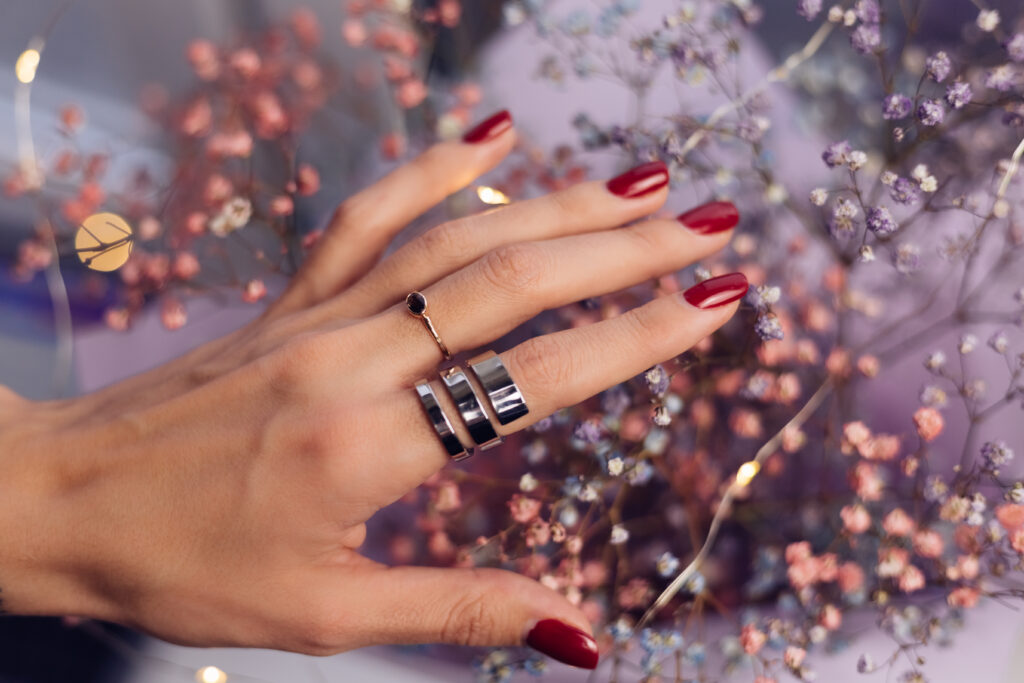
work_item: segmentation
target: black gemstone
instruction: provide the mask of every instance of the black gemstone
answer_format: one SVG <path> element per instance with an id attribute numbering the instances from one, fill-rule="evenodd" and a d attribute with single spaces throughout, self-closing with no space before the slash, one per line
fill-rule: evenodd
<path id="1" fill-rule="evenodd" d="M 406 299 L 407 306 L 410 312 L 415 315 L 422 315 L 426 309 L 426 298 L 419 292 L 411 292 Z"/>

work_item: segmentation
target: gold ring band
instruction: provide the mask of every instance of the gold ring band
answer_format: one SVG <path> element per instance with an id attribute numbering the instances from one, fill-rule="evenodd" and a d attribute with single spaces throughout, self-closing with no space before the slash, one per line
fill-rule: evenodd
<path id="1" fill-rule="evenodd" d="M 406 300 L 407 308 L 412 315 L 420 319 L 438 346 L 442 353 L 445 360 L 451 360 L 452 357 L 447 347 L 438 333 L 427 313 L 427 301 L 424 295 L 418 291 L 414 291 L 407 295 Z"/>

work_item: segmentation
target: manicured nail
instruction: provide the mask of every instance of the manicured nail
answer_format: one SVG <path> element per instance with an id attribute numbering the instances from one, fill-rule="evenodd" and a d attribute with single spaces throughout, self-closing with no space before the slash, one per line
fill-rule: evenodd
<path id="1" fill-rule="evenodd" d="M 497 137 L 512 127 L 513 123 L 510 113 L 506 110 L 502 110 L 481 122 L 464 134 L 463 141 L 467 143 L 482 143 Z"/>
<path id="2" fill-rule="evenodd" d="M 700 235 L 709 235 L 733 229 L 739 223 L 739 213 L 737 209 L 731 202 L 723 201 L 715 201 L 703 205 L 679 215 L 676 219 L 691 231 Z"/>
<path id="3" fill-rule="evenodd" d="M 700 309 L 708 309 L 720 307 L 735 301 L 744 296 L 748 289 L 748 280 L 742 273 L 737 272 L 708 279 L 693 286 L 686 290 L 683 295 L 687 302 Z"/>
<path id="4" fill-rule="evenodd" d="M 599 658 L 596 641 L 585 632 L 555 619 L 545 619 L 537 623 L 527 635 L 526 642 L 532 648 L 565 664 L 588 669 L 596 669 Z"/>
<path id="5" fill-rule="evenodd" d="M 607 186 L 608 190 L 614 194 L 627 199 L 640 197 L 660 189 L 668 184 L 669 179 L 667 166 L 661 160 L 640 165 L 608 181 Z"/>

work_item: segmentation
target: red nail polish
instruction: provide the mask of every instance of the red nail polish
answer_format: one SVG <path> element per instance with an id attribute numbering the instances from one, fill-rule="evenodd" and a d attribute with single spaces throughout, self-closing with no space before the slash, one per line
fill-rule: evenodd
<path id="1" fill-rule="evenodd" d="M 607 186 L 608 190 L 618 196 L 625 198 L 637 198 L 665 187 L 669 180 L 667 167 L 661 160 L 640 165 L 608 181 Z"/>
<path id="2" fill-rule="evenodd" d="M 537 623 L 530 631 L 526 639 L 527 645 L 563 663 L 582 668 L 595 669 L 599 659 L 596 641 L 583 631 L 555 619 L 545 619 Z"/>
<path id="3" fill-rule="evenodd" d="M 677 220 L 687 227 L 691 231 L 700 235 L 709 235 L 733 229 L 739 223 L 739 213 L 737 209 L 731 202 L 723 201 L 714 201 L 693 209 L 678 216 Z"/>
<path id="4" fill-rule="evenodd" d="M 702 309 L 716 308 L 733 302 L 744 296 L 748 289 L 748 280 L 742 273 L 737 272 L 708 279 L 689 288 L 682 294 L 688 303 L 696 307 Z"/>
<path id="5" fill-rule="evenodd" d="M 481 122 L 464 134 L 463 141 L 467 143 L 481 143 L 497 137 L 512 127 L 513 123 L 510 113 L 506 110 L 502 110 Z"/>

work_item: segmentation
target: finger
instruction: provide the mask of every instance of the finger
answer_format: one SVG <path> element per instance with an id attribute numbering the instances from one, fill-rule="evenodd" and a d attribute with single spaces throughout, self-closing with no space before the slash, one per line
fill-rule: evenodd
<path id="1" fill-rule="evenodd" d="M 333 315 L 362 316 L 378 312 L 400 300 L 410 291 L 418 290 L 467 265 L 493 249 L 516 242 L 538 240 L 603 230 L 625 224 L 656 211 L 667 198 L 668 174 L 664 163 L 654 162 L 637 167 L 611 180 L 581 183 L 543 197 L 519 202 L 500 209 L 457 220 L 435 227 L 398 249 L 335 301 Z M 644 193 L 627 196 L 611 191 L 620 187 L 624 178 L 654 178 Z"/>
<path id="2" fill-rule="evenodd" d="M 679 269 L 724 247 L 731 235 L 728 229 L 704 235 L 684 227 L 678 220 L 652 220 L 624 228 L 537 242 L 524 242 L 503 246 L 425 290 L 429 317 L 452 353 L 473 348 L 491 341 L 544 310 L 624 288 Z M 361 325 L 355 331 L 365 345 L 385 357 L 397 359 L 385 371 L 395 373 L 399 384 L 409 384 L 438 362 L 442 355 L 420 322 L 402 306 L 397 306 Z"/>
<path id="3" fill-rule="evenodd" d="M 516 138 L 511 118 L 506 110 L 489 118 L 467 133 L 462 140 L 436 144 L 410 163 L 401 166 L 379 181 L 342 203 L 337 210 L 318 246 L 274 307 L 275 312 L 287 312 L 321 301 L 344 289 L 370 269 L 396 234 L 417 216 L 497 165 L 513 148 Z"/>
<path id="4" fill-rule="evenodd" d="M 749 284 L 740 272 L 709 279 L 682 292 L 664 296 L 609 320 L 533 338 L 499 355 L 522 394 L 529 413 L 505 425 L 494 425 L 499 434 L 507 435 L 536 422 L 562 408 L 576 404 L 655 365 L 680 354 L 720 327 L 734 314 Z M 446 465 L 448 457 L 413 389 L 405 389 L 380 408 L 393 427 L 384 434 L 383 451 L 391 454 L 387 466 L 392 475 L 386 483 L 386 500 L 396 499 Z M 446 391 L 435 384 L 435 393 L 463 444 L 473 444 Z"/>
<path id="5" fill-rule="evenodd" d="M 344 599 L 349 630 L 356 630 L 362 644 L 444 643 L 468 646 L 516 646 L 526 644 L 567 664 L 592 669 L 597 666 L 598 654 L 591 628 L 582 612 L 558 593 L 525 576 L 497 569 L 451 569 L 404 567 L 389 568 L 379 567 L 352 578 Z"/>

